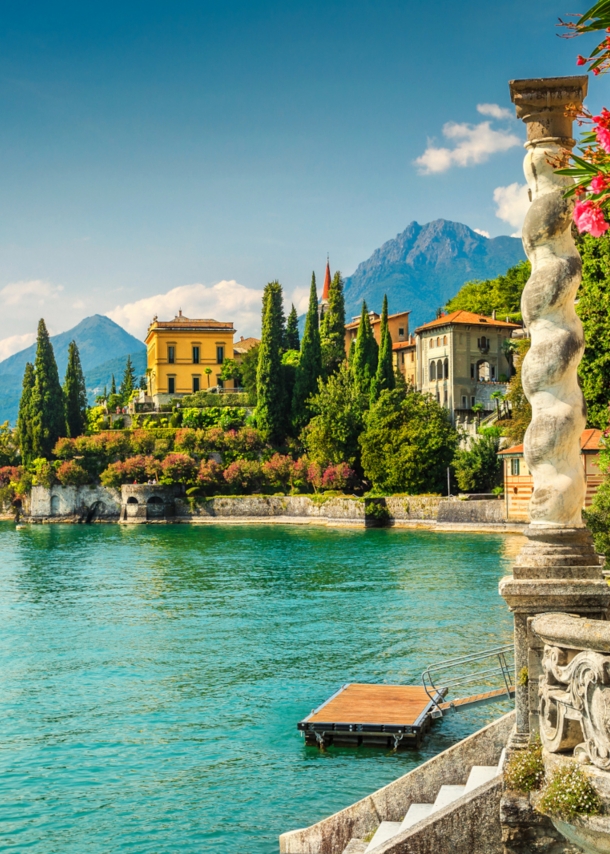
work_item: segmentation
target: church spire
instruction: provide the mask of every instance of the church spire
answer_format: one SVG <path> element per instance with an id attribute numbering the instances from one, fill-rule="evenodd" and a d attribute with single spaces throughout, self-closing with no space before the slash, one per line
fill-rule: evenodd
<path id="1" fill-rule="evenodd" d="M 321 299 L 322 303 L 327 303 L 329 298 L 329 290 L 331 282 L 331 276 L 329 262 L 329 257 L 327 253 L 327 262 L 324 282 L 322 295 Z"/>

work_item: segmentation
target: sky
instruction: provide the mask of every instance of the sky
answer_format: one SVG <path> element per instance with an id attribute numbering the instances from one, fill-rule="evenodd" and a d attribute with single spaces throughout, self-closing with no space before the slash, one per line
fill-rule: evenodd
<path id="1" fill-rule="evenodd" d="M 321 278 L 328 252 L 332 268 L 348 275 L 378 247 L 414 221 L 456 220 L 491 236 L 519 233 L 526 202 L 522 169 L 524 126 L 514 118 L 507 85 L 510 78 L 576 74 L 575 56 L 591 47 L 596 39 L 571 41 L 558 38 L 557 18 L 589 7 L 580 0 L 476 0 L 423 4 L 405 0 L 243 0 L 160 2 L 4 2 L 0 35 L 0 360 L 30 344 L 41 316 L 54 334 L 66 330 L 91 313 L 107 314 L 141 339 L 153 315 L 170 318 L 177 313 L 234 321 L 238 335 L 256 334 L 260 326 L 260 296 L 265 283 L 278 278 L 288 299 L 304 310 L 312 269 Z M 606 78 L 590 80 L 590 108 L 610 102 Z"/>

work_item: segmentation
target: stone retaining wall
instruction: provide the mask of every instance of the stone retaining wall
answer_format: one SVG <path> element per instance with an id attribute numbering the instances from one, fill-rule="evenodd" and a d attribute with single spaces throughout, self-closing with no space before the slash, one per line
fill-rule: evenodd
<path id="1" fill-rule="evenodd" d="M 121 498 L 119 490 L 100 486 L 88 485 L 79 487 L 55 485 L 49 488 L 38 486 L 32 488 L 29 507 L 26 511 L 26 520 L 31 521 L 118 521 L 121 509 Z"/>
<path id="2" fill-rule="evenodd" d="M 455 499 L 444 499 L 439 505 L 437 521 L 441 523 L 501 524 L 507 521 L 505 504 L 503 500 L 497 499 L 474 501 Z"/>

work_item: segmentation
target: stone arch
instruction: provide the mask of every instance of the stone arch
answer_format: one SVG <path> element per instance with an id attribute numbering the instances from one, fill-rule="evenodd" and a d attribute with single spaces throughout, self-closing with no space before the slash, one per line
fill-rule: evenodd
<path id="1" fill-rule="evenodd" d="M 447 335 L 443 336 L 443 346 L 446 346 L 447 344 Z"/>
<path id="2" fill-rule="evenodd" d="M 58 495 L 52 495 L 50 503 L 50 513 L 52 516 L 59 515 L 60 505 L 60 499 Z"/>
<path id="3" fill-rule="evenodd" d="M 444 360 L 444 377 L 445 379 L 449 379 L 449 361 L 447 357 Z"/>
<path id="4" fill-rule="evenodd" d="M 438 380 L 442 380 L 443 378 L 443 363 L 441 359 L 440 358 L 437 362 L 437 372 L 436 370 Z"/>
<path id="5" fill-rule="evenodd" d="M 490 364 L 488 360 L 478 360 L 476 367 L 476 378 L 478 382 L 489 382 L 491 379 L 491 368 Z"/>
<path id="6" fill-rule="evenodd" d="M 163 517 L 165 513 L 165 503 L 162 498 L 156 495 L 151 495 L 147 501 L 147 518 L 156 518 Z"/>
<path id="7" fill-rule="evenodd" d="M 429 377 L 430 381 L 432 381 L 436 380 L 436 363 L 435 361 L 431 361 L 429 367 Z"/>

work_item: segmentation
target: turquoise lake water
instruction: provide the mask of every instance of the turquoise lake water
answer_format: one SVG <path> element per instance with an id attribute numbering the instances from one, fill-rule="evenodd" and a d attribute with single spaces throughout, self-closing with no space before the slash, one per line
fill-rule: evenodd
<path id="1" fill-rule="evenodd" d="M 278 851 L 278 833 L 312 823 L 394 779 L 510 708 L 506 703 L 452 715 L 436 724 L 419 752 L 333 747 L 324 753 L 304 744 L 295 724 L 347 681 L 379 681 L 418 684 L 423 667 L 448 655 L 457 655 L 511 640 L 511 618 L 496 589 L 520 542 L 514 537 L 386 530 L 342 530 L 281 526 L 34 526 L 22 531 L 0 523 L 0 850 L 55 854 L 107 854 L 111 852 L 266 854 Z"/>

